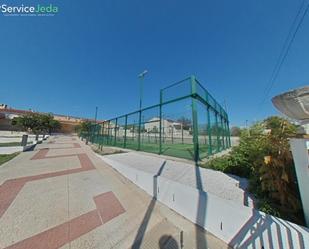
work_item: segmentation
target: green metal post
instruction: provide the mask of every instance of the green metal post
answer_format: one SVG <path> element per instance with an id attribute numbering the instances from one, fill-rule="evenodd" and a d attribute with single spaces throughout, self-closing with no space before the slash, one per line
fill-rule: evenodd
<path id="1" fill-rule="evenodd" d="M 226 119 L 224 119 L 225 133 L 225 140 L 226 148 L 230 147 L 229 146 L 228 137 L 228 130 L 227 123 Z"/>
<path id="2" fill-rule="evenodd" d="M 193 135 L 194 153 L 194 160 L 196 164 L 198 163 L 199 159 L 199 150 L 198 131 L 198 123 L 197 110 L 197 106 L 196 101 L 197 101 L 195 97 L 196 93 L 196 83 L 195 76 L 191 76 L 191 90 L 192 98 L 191 96 L 192 102 L 192 110 L 193 128 Z"/>
<path id="3" fill-rule="evenodd" d="M 100 128 L 100 124 L 95 125 L 97 126 L 96 129 L 96 143 L 100 143 L 99 142 L 98 139 L 99 141 L 100 130 L 101 132 Z"/>
<path id="4" fill-rule="evenodd" d="M 96 143 L 97 135 L 97 124 L 95 124 L 94 127 L 94 132 L 93 136 L 94 134 L 93 139 L 93 143 Z"/>
<path id="5" fill-rule="evenodd" d="M 220 150 L 220 143 L 219 134 L 218 119 L 218 113 L 216 113 L 215 116 L 216 128 L 217 142 L 217 154 Z"/>
<path id="6" fill-rule="evenodd" d="M 160 121 L 159 126 L 159 154 L 162 154 L 162 104 L 163 96 L 163 92 L 164 91 L 160 90 L 160 99 L 159 114 L 159 123 Z"/>
<path id="7" fill-rule="evenodd" d="M 107 145 L 108 145 L 108 122 L 105 122 L 104 125 L 104 144 Z"/>
<path id="8" fill-rule="evenodd" d="M 227 143 L 228 147 L 232 146 L 230 144 L 230 138 L 229 129 L 228 120 L 226 120 L 226 127 L 227 139 Z"/>
<path id="9" fill-rule="evenodd" d="M 134 144 L 135 136 L 135 119 L 133 122 L 133 126 L 132 139 L 132 140 Z"/>
<path id="10" fill-rule="evenodd" d="M 224 117 L 220 116 L 221 125 L 221 129 L 222 133 L 221 131 L 222 135 L 221 133 L 222 137 L 221 138 L 222 142 L 222 146 L 223 150 L 226 148 L 225 145 L 225 128 L 223 124 L 223 118 Z"/>
<path id="11" fill-rule="evenodd" d="M 107 144 L 110 145 L 110 137 L 111 139 L 110 130 L 111 132 L 110 123 L 112 122 L 108 121 L 108 129 L 107 127 L 108 131 Z"/>
<path id="12" fill-rule="evenodd" d="M 127 114 L 125 117 L 125 128 L 124 141 L 124 148 L 126 148 L 126 144 L 127 130 Z"/>
<path id="13" fill-rule="evenodd" d="M 93 142 L 94 144 L 96 142 L 95 138 L 96 140 L 96 132 L 97 128 L 96 124 L 94 124 L 93 137 Z"/>
<path id="14" fill-rule="evenodd" d="M 140 150 L 141 146 L 141 120 L 142 112 L 140 109 L 139 113 L 139 117 L 138 132 L 138 150 Z"/>
<path id="15" fill-rule="evenodd" d="M 114 131 L 114 136 L 115 134 L 114 141 L 114 145 L 116 145 L 117 136 L 117 132 L 118 118 L 116 118 L 115 126 Z"/>
<path id="16" fill-rule="evenodd" d="M 90 141 L 92 144 L 93 140 L 93 124 L 91 125 L 90 134 Z"/>
<path id="17" fill-rule="evenodd" d="M 182 121 L 181 126 L 182 140 L 182 144 L 184 144 L 184 136 L 183 127 L 183 123 Z"/>
<path id="18" fill-rule="evenodd" d="M 105 135 L 104 132 L 105 134 L 104 125 L 105 127 L 105 122 L 103 122 L 102 125 L 102 134 L 101 138 L 102 142 L 101 149 L 103 148 Z"/>
<path id="19" fill-rule="evenodd" d="M 211 125 L 210 112 L 210 108 L 208 105 L 207 110 L 208 125 L 207 129 L 208 127 L 208 133 L 209 141 L 208 152 L 209 156 L 212 155 L 212 142 L 211 129 Z"/>
<path id="20" fill-rule="evenodd" d="M 108 133 L 107 134 L 108 128 L 107 130 L 108 124 L 106 121 L 104 124 L 104 144 L 107 145 Z"/>
<path id="21" fill-rule="evenodd" d="M 226 125 L 227 123 L 227 129 L 229 140 L 229 147 L 233 146 L 231 144 L 231 138 L 230 127 L 228 119 Z"/>
<path id="22" fill-rule="evenodd" d="M 94 139 L 94 135 L 95 125 L 92 125 L 91 134 L 91 143 L 93 143 Z"/>
<path id="23" fill-rule="evenodd" d="M 163 125 L 162 129 L 162 133 L 163 137 L 162 138 L 162 142 L 165 143 L 166 141 L 165 131 L 165 127 Z"/>

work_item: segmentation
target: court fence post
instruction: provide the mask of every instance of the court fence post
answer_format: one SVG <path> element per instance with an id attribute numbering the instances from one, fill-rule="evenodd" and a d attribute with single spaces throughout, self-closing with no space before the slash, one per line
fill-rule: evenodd
<path id="1" fill-rule="evenodd" d="M 228 119 L 226 123 L 227 125 L 227 131 L 229 139 L 229 147 L 231 147 L 232 146 L 231 141 L 231 135 L 229 122 Z"/>
<path id="2" fill-rule="evenodd" d="M 207 125 L 208 131 L 208 141 L 209 139 L 208 154 L 209 156 L 212 155 L 212 139 L 211 130 L 211 126 L 210 111 L 211 111 L 209 106 L 207 107 L 207 111 L 208 127 Z"/>
<path id="3" fill-rule="evenodd" d="M 196 83 L 195 76 L 191 76 L 191 93 L 192 107 L 192 111 L 193 129 L 193 136 L 194 154 L 194 160 L 196 164 L 198 163 L 199 159 L 199 150 L 198 131 L 198 121 L 197 112 L 196 93 L 197 95 L 196 88 Z"/>
<path id="4" fill-rule="evenodd" d="M 115 126 L 114 131 L 114 137 L 115 135 L 114 140 L 114 145 L 116 145 L 117 137 L 117 132 L 118 118 L 116 118 Z"/>
<path id="5" fill-rule="evenodd" d="M 159 154 L 162 154 L 162 106 L 163 94 L 163 90 L 160 90 L 160 98 L 159 113 L 159 123 L 160 121 L 159 126 Z"/>
<path id="6" fill-rule="evenodd" d="M 219 134 L 218 119 L 218 113 L 215 114 L 216 129 L 217 143 L 217 148 L 216 152 L 218 153 L 220 151 L 220 147 Z"/>
<path id="7" fill-rule="evenodd" d="M 125 124 L 124 139 L 124 148 L 126 148 L 126 144 L 127 134 L 127 115 L 125 115 Z"/>
<path id="8" fill-rule="evenodd" d="M 138 152 L 141 148 L 141 117 L 142 111 L 140 108 L 139 112 L 139 116 L 138 131 Z"/>

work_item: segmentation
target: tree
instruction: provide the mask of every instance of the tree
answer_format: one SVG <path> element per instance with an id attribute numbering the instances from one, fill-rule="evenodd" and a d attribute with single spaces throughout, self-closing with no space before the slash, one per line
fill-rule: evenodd
<path id="1" fill-rule="evenodd" d="M 83 121 L 76 129 L 79 134 L 83 133 L 87 133 L 87 134 L 91 131 L 92 123 L 89 121 Z"/>
<path id="2" fill-rule="evenodd" d="M 231 136 L 234 136 L 239 137 L 241 133 L 241 129 L 239 127 L 235 126 L 231 128 Z"/>
<path id="3" fill-rule="evenodd" d="M 272 200 L 272 205 L 284 216 L 288 216 L 294 220 L 298 219 L 298 213 L 301 207 L 300 199 L 296 179 L 293 160 L 289 145 L 288 138 L 296 135 L 297 130 L 297 126 L 282 118 L 278 117 L 270 117 L 263 121 L 268 132 L 263 136 L 264 159 L 256 173 L 260 177 L 261 189 L 268 199 Z"/>
<path id="4" fill-rule="evenodd" d="M 61 124 L 56 119 L 55 121 L 54 117 L 50 114 L 29 113 L 22 116 L 16 117 L 12 120 L 12 125 L 20 127 L 22 130 L 34 133 L 34 134 L 51 133 L 51 132 L 59 130 L 61 128 Z"/>
<path id="5" fill-rule="evenodd" d="M 60 122 L 54 119 L 51 119 L 49 122 L 49 133 L 56 131 L 59 131 L 61 129 L 61 125 Z"/>

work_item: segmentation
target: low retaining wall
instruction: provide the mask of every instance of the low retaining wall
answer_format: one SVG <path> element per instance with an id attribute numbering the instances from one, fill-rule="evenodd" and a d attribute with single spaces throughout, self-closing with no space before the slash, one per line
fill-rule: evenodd
<path id="1" fill-rule="evenodd" d="M 35 147 L 36 143 L 33 143 L 35 144 L 31 144 L 26 146 L 16 146 L 4 147 L 0 147 L 0 154 L 12 154 L 18 152 L 28 151 L 34 148 L 32 147 Z"/>
<path id="2" fill-rule="evenodd" d="M 159 201 L 196 224 L 202 227 L 234 248 L 267 248 L 271 249 L 284 248 L 298 248 L 302 249 L 309 248 L 309 229 L 300 226 L 245 206 L 242 206 L 232 201 L 225 200 L 214 195 L 167 179 L 160 176 L 160 171 L 156 176 L 133 168 L 100 155 L 99 157 L 110 165 L 120 173 Z"/>
<path id="3" fill-rule="evenodd" d="M 42 141 L 47 139 L 50 136 L 48 135 L 44 135 L 46 136 L 41 135 L 38 137 L 38 141 L 31 141 L 34 143 L 24 146 L 16 146 L 0 147 L 0 154 L 12 154 L 18 152 L 22 152 L 31 150 L 35 147 L 37 143 L 42 143 Z"/>

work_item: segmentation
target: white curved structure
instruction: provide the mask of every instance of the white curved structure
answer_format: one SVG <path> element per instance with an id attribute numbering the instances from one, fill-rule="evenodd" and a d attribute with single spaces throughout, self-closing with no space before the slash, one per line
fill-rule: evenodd
<path id="1" fill-rule="evenodd" d="M 302 124 L 306 124 L 309 123 L 309 86 L 306 86 L 301 88 L 295 89 L 290 91 L 279 95 L 272 98 L 272 101 L 275 107 L 281 112 L 289 117 L 298 121 Z"/>
<path id="2" fill-rule="evenodd" d="M 291 149 L 293 156 L 295 167 L 299 188 L 300 193 L 303 206 L 304 214 L 307 226 L 309 227 L 309 162 L 308 149 L 307 145 L 309 142 L 309 138 L 291 138 L 290 141 Z M 274 105 L 278 110 L 286 115 L 291 118 L 298 121 L 303 125 L 309 123 L 309 85 L 304 87 L 292 90 L 274 97 L 272 101 Z"/>

